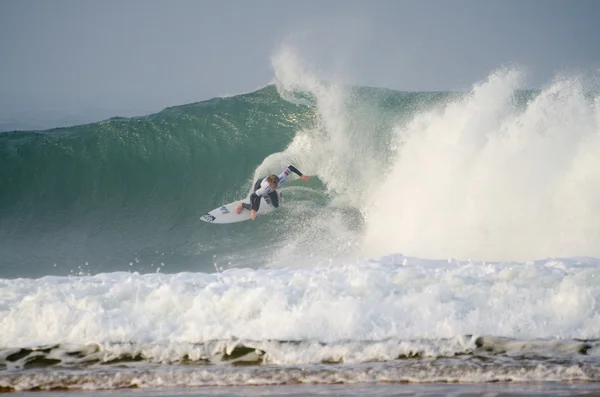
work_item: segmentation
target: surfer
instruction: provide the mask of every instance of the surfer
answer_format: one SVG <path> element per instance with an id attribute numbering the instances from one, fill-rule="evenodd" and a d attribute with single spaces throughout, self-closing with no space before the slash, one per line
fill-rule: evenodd
<path id="1" fill-rule="evenodd" d="M 251 220 L 255 220 L 257 211 L 259 210 L 261 197 L 265 197 L 276 209 L 279 204 L 279 196 L 276 188 L 282 185 L 290 173 L 293 172 L 299 176 L 303 181 L 309 181 L 309 177 L 301 173 L 297 168 L 290 164 L 281 174 L 277 175 L 273 174 L 263 179 L 259 179 L 254 186 L 253 192 L 250 197 L 250 204 L 244 203 L 240 203 L 236 208 L 236 213 L 240 214 L 243 209 L 251 210 Z"/>

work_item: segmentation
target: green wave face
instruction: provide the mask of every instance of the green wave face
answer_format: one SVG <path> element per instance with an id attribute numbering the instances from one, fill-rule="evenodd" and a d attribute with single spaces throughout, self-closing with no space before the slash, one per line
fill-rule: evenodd
<path id="1" fill-rule="evenodd" d="M 398 253 L 435 259 L 527 260 L 557 255 L 600 255 L 592 233 L 597 233 L 596 212 L 598 178 L 594 176 L 597 142 L 593 100 L 572 82 L 558 82 L 541 92 L 521 91 L 512 73 L 493 75 L 468 93 L 410 93 L 370 87 L 342 87 L 320 83 L 307 87 L 269 86 L 252 93 L 165 109 L 153 115 L 43 131 L 0 133 L 0 278 L 31 277 L 123 271 L 152 272 L 210 272 L 231 267 L 275 267 L 327 265 Z M 308 184 L 294 177 L 280 189 L 286 200 L 282 209 L 251 222 L 211 226 L 198 218 L 215 207 L 246 197 L 254 181 L 270 173 L 278 173 L 290 163 L 312 177 Z"/>
<path id="2" fill-rule="evenodd" d="M 166 270 L 179 270 L 207 266 L 202 259 L 208 255 L 203 248 L 236 232 L 212 228 L 198 222 L 198 216 L 222 203 L 232 201 L 246 195 L 253 170 L 269 154 L 283 150 L 297 130 L 310 125 L 314 117 L 312 109 L 282 101 L 273 86 L 254 93 L 171 108 L 150 116 L 128 119 L 116 118 L 93 124 L 36 132 L 12 132 L 0 134 L 0 247 L 4 267 L 2 276 L 33 276 L 56 273 L 93 272 L 138 269 L 146 272 L 163 263 Z"/>
<path id="3" fill-rule="evenodd" d="M 289 240 L 321 239 L 332 232 L 314 225 L 315 219 L 327 223 L 318 209 L 327 206 L 331 199 L 350 192 L 339 190 L 343 183 L 360 180 L 363 157 L 379 149 L 379 166 L 389 159 L 383 151 L 389 150 L 390 130 L 394 122 L 412 113 L 422 104 L 445 94 L 406 94 L 383 89 L 357 88 L 343 100 L 349 141 L 336 143 L 329 137 L 327 121 L 311 93 L 279 93 L 275 86 L 268 86 L 256 92 L 165 109 L 157 114 L 134 118 L 115 118 L 92 124 L 34 132 L 11 132 L 0 134 L 0 248 L 4 265 L 1 276 L 6 277 L 81 274 L 116 271 L 211 271 L 232 266 L 260 266 L 278 248 Z M 308 185 L 293 179 L 283 190 L 288 202 L 287 211 L 264 218 L 260 221 L 216 227 L 199 222 L 199 216 L 215 207 L 247 196 L 253 181 L 269 172 L 278 172 L 289 163 L 294 163 L 314 177 Z M 351 230 L 361 227 L 360 211 L 348 203 L 325 211 L 327 216 L 333 213 Z M 335 156 L 337 143 L 343 151 L 350 145 L 358 145 L 343 157 Z M 332 178 L 319 178 L 316 164 L 321 164 Z M 296 145 L 304 138 L 313 141 L 312 149 Z"/>

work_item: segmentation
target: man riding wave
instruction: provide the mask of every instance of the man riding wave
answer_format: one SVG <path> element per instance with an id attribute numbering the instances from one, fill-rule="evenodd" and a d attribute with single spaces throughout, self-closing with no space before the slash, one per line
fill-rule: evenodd
<path id="1" fill-rule="evenodd" d="M 250 204 L 244 203 L 237 204 L 236 213 L 240 214 L 243 209 L 250 210 L 251 212 L 251 219 L 255 220 L 257 211 L 259 210 L 261 198 L 262 196 L 276 208 L 279 206 L 279 199 L 280 197 L 276 189 L 284 183 L 288 175 L 293 172 L 299 176 L 302 180 L 307 181 L 311 179 L 307 176 L 302 174 L 297 168 L 290 164 L 283 172 L 278 175 L 273 174 L 257 181 L 254 186 L 253 192 L 250 197 Z"/>

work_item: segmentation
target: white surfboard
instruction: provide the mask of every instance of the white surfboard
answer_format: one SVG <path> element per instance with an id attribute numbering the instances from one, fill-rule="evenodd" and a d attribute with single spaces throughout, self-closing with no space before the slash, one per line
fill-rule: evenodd
<path id="1" fill-rule="evenodd" d="M 226 224 L 246 221 L 251 219 L 251 211 L 243 208 L 240 214 L 236 214 L 236 208 L 239 202 L 250 204 L 250 200 L 249 199 L 240 200 L 221 206 L 201 216 L 200 219 L 208 223 L 221 224 Z M 262 197 L 260 207 L 256 214 L 258 216 L 263 215 L 272 211 L 275 209 L 264 197 Z M 280 195 L 279 205 L 281 206 L 283 199 Z"/>

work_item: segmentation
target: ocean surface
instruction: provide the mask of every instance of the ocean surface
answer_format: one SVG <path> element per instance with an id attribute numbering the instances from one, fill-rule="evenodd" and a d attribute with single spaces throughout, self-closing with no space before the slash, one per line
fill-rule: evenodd
<path id="1" fill-rule="evenodd" d="M 47 391 L 69 394 L 92 390 L 98 395 L 343 395 L 591 395 L 600 388 L 600 99 L 577 78 L 556 79 L 539 90 L 526 90 L 519 71 L 499 70 L 467 92 L 400 92 L 381 88 L 351 87 L 322 82 L 284 58 L 273 62 L 277 82 L 254 92 L 168 108 L 155 114 L 41 131 L 0 132 L 0 392 Z M 247 196 L 256 178 L 279 172 L 290 163 L 312 177 L 308 184 L 294 177 L 281 190 L 286 200 L 282 208 L 257 220 L 227 225 L 206 224 L 198 218 L 212 208 Z"/>

